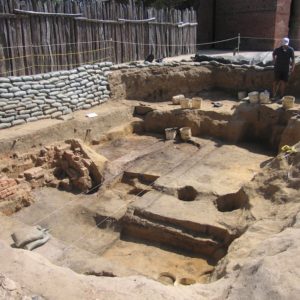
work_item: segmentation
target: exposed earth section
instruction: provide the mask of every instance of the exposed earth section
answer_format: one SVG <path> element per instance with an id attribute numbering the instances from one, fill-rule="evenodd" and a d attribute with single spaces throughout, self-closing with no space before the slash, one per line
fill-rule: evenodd
<path id="1" fill-rule="evenodd" d="M 280 103 L 251 104 L 247 101 L 235 101 L 231 95 L 221 91 L 204 91 L 216 85 L 218 70 L 199 66 L 196 76 L 192 67 L 182 67 L 182 72 L 163 74 L 164 69 L 148 70 L 142 74 L 136 70 L 117 70 L 111 76 L 111 82 L 123 82 L 121 86 L 112 88 L 112 94 L 128 100 L 113 100 L 94 110 L 98 115 L 89 119 L 82 112 L 74 113 L 74 119 L 66 121 L 42 120 L 39 126 L 32 125 L 6 129 L 0 139 L 1 150 L 0 157 L 0 299 L 31 299 L 36 296 L 42 299 L 270 299 L 297 299 L 300 292 L 298 281 L 300 277 L 299 253 L 300 187 L 300 132 L 299 103 L 291 109 L 284 109 Z M 42 230 L 51 236 L 48 241 L 31 251 L 20 249 L 11 234 Z M 190 84 L 184 87 L 188 97 L 202 97 L 201 108 L 184 110 L 166 99 L 177 91 L 176 83 L 185 83 L 188 77 Z M 134 83 L 142 80 L 157 71 L 157 78 L 152 77 L 148 87 L 134 90 Z M 192 137 L 186 141 L 180 138 L 179 129 L 183 127 L 191 128 Z M 165 128 L 176 128 L 177 134 L 174 139 L 166 140 Z M 167 92 L 158 88 L 163 77 L 166 81 Z"/>

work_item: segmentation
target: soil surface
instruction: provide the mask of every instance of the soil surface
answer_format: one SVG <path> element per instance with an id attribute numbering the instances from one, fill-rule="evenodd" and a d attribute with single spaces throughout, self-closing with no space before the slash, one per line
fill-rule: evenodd
<path id="1" fill-rule="evenodd" d="M 0 266 L 0 294 L 19 300 L 23 295 L 36 296 L 47 299 L 268 299 L 297 299 L 300 292 L 297 280 L 300 276 L 299 253 L 300 187 L 299 120 L 295 114 L 300 109 L 297 103 L 294 109 L 284 110 L 280 104 L 254 105 L 244 101 L 239 102 L 225 91 L 205 91 L 204 86 L 210 84 L 212 70 L 199 68 L 196 73 L 189 67 L 183 70 L 186 78 L 175 71 L 157 76 L 149 86 L 138 91 L 132 89 L 135 76 L 142 80 L 140 71 L 124 72 L 126 86 L 115 87 L 120 96 L 131 92 L 131 100 L 114 100 L 90 111 L 74 113 L 74 120 L 64 121 L 52 120 L 33 123 L 28 127 L 19 125 L 18 130 L 6 129 L 0 139 L 1 152 L 0 167 Z M 170 96 L 189 76 L 193 79 L 187 89 L 189 95 L 203 98 L 201 109 L 182 109 L 168 101 L 152 102 L 164 100 L 154 84 L 161 84 L 165 75 L 168 80 L 175 79 L 169 92 Z M 49 230 L 50 241 L 32 251 L 13 248 L 11 234 L 21 229 L 30 231 L 37 225 Z M 167 127 L 191 127 L 192 138 L 184 143 L 178 134 L 175 140 L 166 140 L 164 132 Z M 94 183 L 97 176 L 97 186 L 80 192 L 75 187 Z M 95 111 L 99 116 L 89 120 L 84 114 Z M 201 72 L 203 89 L 198 86 L 197 72 Z M 146 92 L 149 97 L 148 101 L 138 101 Z M 115 74 L 115 83 L 123 80 Z M 214 101 L 220 102 L 222 107 L 215 107 Z M 279 151 L 283 145 L 289 145 L 283 152 Z M 151 70 L 142 76 L 150 76 Z"/>

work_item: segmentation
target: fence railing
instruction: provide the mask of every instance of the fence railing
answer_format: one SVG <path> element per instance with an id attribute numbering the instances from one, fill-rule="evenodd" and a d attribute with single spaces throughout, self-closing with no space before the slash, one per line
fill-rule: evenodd
<path id="1" fill-rule="evenodd" d="M 169 9 L 156 9 L 139 6 L 132 0 L 126 4 L 110 1 L 88 0 L 84 1 L 74 0 L 0 0 L 0 76 L 32 74 L 72 68 L 85 64 L 106 60 L 111 60 L 118 63 L 143 59 L 151 53 L 158 58 L 192 53 L 196 52 L 196 37 L 197 27 L 195 10 L 189 9 L 181 10 Z"/>

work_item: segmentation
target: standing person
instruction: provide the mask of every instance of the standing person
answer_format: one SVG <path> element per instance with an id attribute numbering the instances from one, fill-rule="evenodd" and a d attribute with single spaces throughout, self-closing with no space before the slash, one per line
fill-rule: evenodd
<path id="1" fill-rule="evenodd" d="M 276 48 L 273 52 L 274 72 L 274 77 L 275 77 L 273 85 L 273 98 L 276 98 L 279 89 L 279 96 L 282 98 L 284 95 L 287 82 L 288 82 L 290 71 L 293 72 L 295 67 L 295 63 L 294 50 L 293 48 L 289 46 L 289 38 L 283 38 L 282 42 L 280 47 Z"/>

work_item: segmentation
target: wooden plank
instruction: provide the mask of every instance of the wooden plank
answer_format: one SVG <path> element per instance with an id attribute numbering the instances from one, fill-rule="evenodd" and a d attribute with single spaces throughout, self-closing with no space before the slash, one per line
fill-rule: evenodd
<path id="1" fill-rule="evenodd" d="M 4 19 L 13 18 L 13 19 L 17 18 L 17 15 L 13 14 L 5 13 L 0 13 L 0 19 Z"/>
<path id="2" fill-rule="evenodd" d="M 83 15 L 81 14 L 68 14 L 62 13 L 44 12 L 32 11 L 28 11 L 16 9 L 13 10 L 15 14 L 21 14 L 37 16 L 41 16 L 56 17 L 79 17 Z"/>
<path id="3" fill-rule="evenodd" d="M 128 19 L 118 18 L 118 21 L 126 23 L 135 23 L 133 24 L 138 23 L 138 24 L 143 23 L 148 23 L 153 21 L 157 18 L 142 19 L 144 20 L 140 19 L 141 20 Z M 135 10 L 131 11 L 134 12 L 134 11 Z"/>

